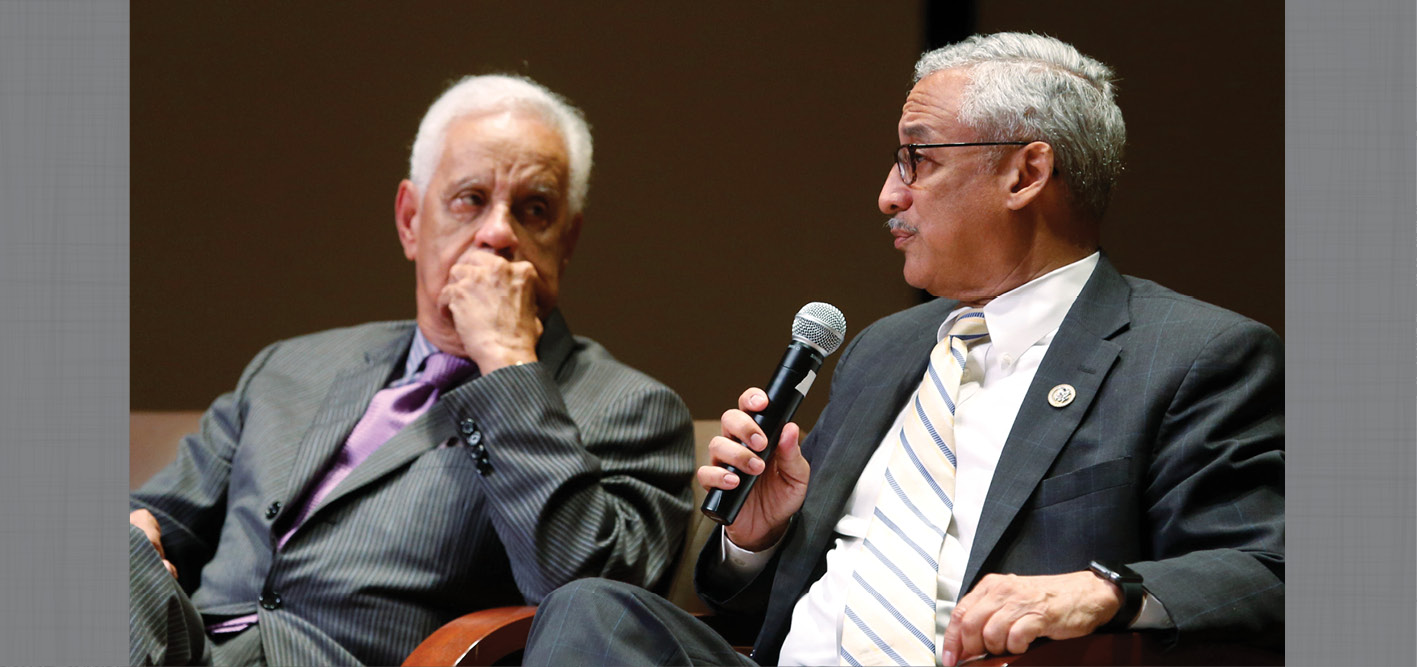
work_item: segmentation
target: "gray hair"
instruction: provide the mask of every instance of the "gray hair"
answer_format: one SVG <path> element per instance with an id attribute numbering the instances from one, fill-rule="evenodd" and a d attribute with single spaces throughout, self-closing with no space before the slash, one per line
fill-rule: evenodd
<path id="1" fill-rule="evenodd" d="M 1039 140 L 1052 145 L 1056 167 L 1080 212 L 1101 219 L 1122 166 L 1125 127 L 1121 113 L 1114 100 L 1113 73 L 1107 66 L 1078 52 L 1074 47 L 1051 37 L 1020 33 L 999 33 L 991 35 L 974 35 L 960 42 L 924 53 L 915 66 L 915 82 L 941 70 L 964 67 L 970 79 L 962 98 L 958 120 L 980 133 L 982 141 Z"/>
<path id="2" fill-rule="evenodd" d="M 421 190 L 426 187 L 440 160 L 448 128 L 454 120 L 470 115 L 513 109 L 532 112 L 562 136 L 569 162 L 569 210 L 573 215 L 582 211 L 586 199 L 592 162 L 592 142 L 589 127 L 581 111 L 559 95 L 526 77 L 510 75 L 466 76 L 446 90 L 429 108 L 421 122 L 410 153 L 409 179 Z"/>

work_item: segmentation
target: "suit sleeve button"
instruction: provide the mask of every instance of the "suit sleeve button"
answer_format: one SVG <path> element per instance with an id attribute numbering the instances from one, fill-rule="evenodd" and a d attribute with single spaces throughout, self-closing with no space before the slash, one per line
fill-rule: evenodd
<path id="1" fill-rule="evenodd" d="M 460 432 L 465 436 L 467 436 L 477 432 L 478 428 L 476 421 L 470 418 L 465 418 L 460 421 L 459 426 Z"/>
<path id="2" fill-rule="evenodd" d="M 271 503 L 266 510 L 265 515 L 266 519 L 274 519 L 278 514 L 281 508 L 281 504 L 278 500 Z"/>
<path id="3" fill-rule="evenodd" d="M 274 610 L 279 609 L 282 605 L 282 600 L 279 594 L 273 591 L 265 591 L 260 596 L 259 601 L 261 606 L 268 610 Z"/>

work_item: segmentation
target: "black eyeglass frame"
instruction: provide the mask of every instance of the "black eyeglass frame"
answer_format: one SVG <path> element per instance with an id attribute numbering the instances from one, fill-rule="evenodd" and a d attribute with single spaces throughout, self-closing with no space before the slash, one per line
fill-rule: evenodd
<path id="1" fill-rule="evenodd" d="M 894 156 L 898 172 L 904 184 L 911 185 L 917 177 L 915 163 L 918 150 L 926 148 L 955 147 L 1016 145 L 1028 145 L 1034 141 L 1006 141 L 1004 142 L 985 142 L 902 144 L 896 150 Z"/>

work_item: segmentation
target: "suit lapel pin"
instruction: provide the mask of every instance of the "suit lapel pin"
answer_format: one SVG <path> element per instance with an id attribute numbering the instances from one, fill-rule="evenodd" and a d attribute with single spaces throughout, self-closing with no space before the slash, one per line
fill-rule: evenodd
<path id="1" fill-rule="evenodd" d="M 1056 408 L 1064 407 L 1070 404 L 1077 395 L 1073 386 L 1069 384 L 1059 384 L 1052 388 L 1048 395 L 1048 401 L 1050 405 Z"/>

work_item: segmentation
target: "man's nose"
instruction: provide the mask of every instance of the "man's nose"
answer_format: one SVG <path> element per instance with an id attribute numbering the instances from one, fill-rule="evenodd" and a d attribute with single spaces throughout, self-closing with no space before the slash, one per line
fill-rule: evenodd
<path id="1" fill-rule="evenodd" d="M 508 206 L 498 205 L 488 212 L 488 217 L 479 228 L 474 238 L 476 249 L 492 252 L 509 260 L 513 260 L 517 246 L 517 239 L 514 228 L 515 220 Z"/>
<path id="2" fill-rule="evenodd" d="M 881 212 L 887 215 L 893 215 L 910 208 L 912 200 L 909 186 L 905 185 L 899 176 L 898 169 L 893 165 L 889 170 L 881 191 L 878 196 L 878 207 Z"/>

